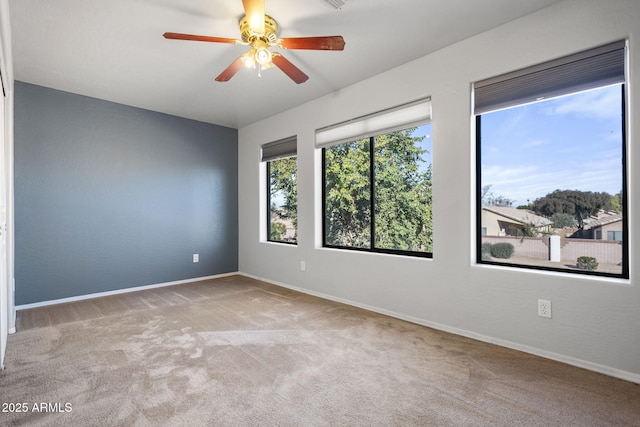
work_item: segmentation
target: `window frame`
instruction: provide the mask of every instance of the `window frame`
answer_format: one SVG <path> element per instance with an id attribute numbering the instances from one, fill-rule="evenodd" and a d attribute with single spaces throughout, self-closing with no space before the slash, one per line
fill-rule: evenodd
<path id="1" fill-rule="evenodd" d="M 475 253 L 477 264 L 510 267 L 520 269 L 557 272 L 572 275 L 581 275 L 607 277 L 618 279 L 629 279 L 630 263 L 629 253 L 628 198 L 628 169 L 627 150 L 628 138 L 627 115 L 627 91 L 626 82 L 620 83 L 621 97 L 621 161 L 622 191 L 621 195 L 623 228 L 622 233 L 622 266 L 620 274 L 576 269 L 574 270 L 536 265 L 518 264 L 482 259 L 482 206 L 481 202 L 482 186 L 482 168 L 481 161 L 482 157 L 481 140 L 482 131 L 481 116 L 492 111 L 485 111 L 475 114 L 475 138 L 476 160 L 476 225 L 475 229 L 476 243 Z M 516 108 L 526 104 L 522 103 L 502 109 Z M 569 94 L 576 94 L 581 91 L 576 91 Z M 600 88 L 608 85 L 601 85 Z"/>
<path id="2" fill-rule="evenodd" d="M 376 225 L 375 214 L 375 141 L 377 137 L 393 131 L 391 131 L 369 136 L 369 207 L 371 214 L 371 223 L 369 229 L 369 234 L 371 243 L 370 247 L 354 247 L 331 244 L 327 242 L 327 221 L 326 216 L 327 210 L 326 189 L 327 191 L 326 168 L 326 150 L 331 146 L 323 146 L 321 150 L 322 186 L 322 246 L 326 248 L 372 253 L 407 256 L 432 259 L 434 251 L 428 252 L 411 251 L 399 249 L 381 248 L 375 246 Z M 403 130 L 416 126 L 424 126 L 432 123 L 431 118 L 422 122 L 408 124 Z M 352 142 L 366 138 L 357 138 Z M 349 142 L 341 142 L 344 144 Z"/>
<path id="3" fill-rule="evenodd" d="M 266 189 L 267 193 L 266 196 L 267 200 L 266 207 L 266 229 L 267 233 L 266 238 L 267 242 L 278 243 L 296 246 L 298 244 L 297 231 L 297 226 L 296 229 L 296 241 L 277 240 L 271 238 L 271 171 L 271 161 L 283 160 L 281 159 L 273 159 L 266 161 Z M 297 160 L 296 162 L 296 173 L 297 171 Z M 298 157 L 296 156 L 290 156 L 293 157 Z"/>

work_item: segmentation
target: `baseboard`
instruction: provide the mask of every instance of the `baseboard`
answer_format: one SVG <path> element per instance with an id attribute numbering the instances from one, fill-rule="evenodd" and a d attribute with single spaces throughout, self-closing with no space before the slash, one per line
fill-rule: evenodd
<path id="1" fill-rule="evenodd" d="M 201 281 L 215 279 L 240 274 L 237 272 L 230 272 L 221 274 L 182 280 L 141 286 L 88 294 L 77 296 L 59 299 L 15 306 L 15 311 L 65 303 L 84 300 L 120 294 L 134 292 L 151 289 L 184 284 Z"/>
<path id="2" fill-rule="evenodd" d="M 431 328 L 442 331 L 511 349 L 538 356 L 609 376 L 635 383 L 640 384 L 640 374 L 625 371 L 576 358 L 517 343 L 461 329 L 415 317 L 341 298 L 315 291 L 290 285 L 247 273 L 240 272 L 237 274 L 310 295 L 352 306 Z"/>
<path id="3" fill-rule="evenodd" d="M 16 310 L 15 306 L 12 306 L 12 310 L 10 316 L 10 325 L 8 330 L 8 334 L 15 334 L 16 332 L 16 326 L 15 328 L 16 322 Z"/>

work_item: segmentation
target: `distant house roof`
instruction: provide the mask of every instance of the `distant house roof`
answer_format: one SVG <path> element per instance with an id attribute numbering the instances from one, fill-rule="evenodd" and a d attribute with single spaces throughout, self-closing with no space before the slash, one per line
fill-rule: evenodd
<path id="1" fill-rule="evenodd" d="M 606 212 L 601 210 L 597 214 L 590 217 L 584 220 L 585 225 L 585 229 L 589 229 L 594 228 L 601 227 L 605 225 L 620 221 L 622 221 L 623 217 L 622 214 L 617 213 L 613 212 Z"/>
<path id="2" fill-rule="evenodd" d="M 536 227 L 541 227 L 551 225 L 551 221 L 544 217 L 537 215 L 531 211 L 509 207 L 490 206 L 486 206 L 482 209 L 497 214 L 522 224 L 530 224 Z"/>

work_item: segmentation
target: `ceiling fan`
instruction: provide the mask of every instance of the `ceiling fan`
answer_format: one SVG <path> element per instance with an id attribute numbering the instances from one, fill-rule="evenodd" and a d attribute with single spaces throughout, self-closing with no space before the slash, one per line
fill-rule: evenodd
<path id="1" fill-rule="evenodd" d="M 229 81 L 243 66 L 251 68 L 257 67 L 259 77 L 262 70 L 268 69 L 275 65 L 297 84 L 305 82 L 309 77 L 297 67 L 278 52 L 271 52 L 268 47 L 275 46 L 286 49 L 323 50 L 344 50 L 345 41 L 342 36 L 299 37 L 293 38 L 278 38 L 278 27 L 276 21 L 264 12 L 264 0 L 243 0 L 245 15 L 240 19 L 239 24 L 241 39 L 226 38 L 167 32 L 162 36 L 170 39 L 223 43 L 249 45 L 250 49 L 239 57 L 220 74 L 214 79 L 219 82 Z"/>

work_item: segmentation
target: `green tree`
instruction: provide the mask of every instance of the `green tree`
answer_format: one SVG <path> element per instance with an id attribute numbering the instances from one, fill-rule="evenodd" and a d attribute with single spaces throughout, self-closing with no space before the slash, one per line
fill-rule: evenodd
<path id="1" fill-rule="evenodd" d="M 270 239 L 278 241 L 283 239 L 286 232 L 286 227 L 284 223 L 280 222 L 273 222 L 272 220 L 270 228 Z"/>
<path id="2" fill-rule="evenodd" d="M 550 217 L 554 227 L 555 228 L 575 227 L 577 223 L 575 218 L 572 214 L 564 213 L 555 213 Z"/>
<path id="3" fill-rule="evenodd" d="M 605 192 L 596 192 L 572 190 L 556 190 L 543 197 L 535 200 L 532 204 L 535 213 L 543 216 L 550 217 L 558 213 L 565 213 L 573 215 L 577 222 L 579 227 L 583 229 L 583 221 L 590 216 L 596 214 L 600 209 L 607 210 L 611 209 L 611 195 Z"/>
<path id="4" fill-rule="evenodd" d="M 277 225 L 274 230 L 274 224 L 281 224 L 282 228 L 286 226 L 277 220 L 279 219 L 290 219 L 297 231 L 297 162 L 295 157 L 287 158 L 269 161 L 269 180 L 270 198 L 272 202 L 270 207 L 271 229 L 271 238 L 277 240 L 282 240 L 279 238 L 275 238 L 274 234 L 280 236 L 284 235 L 285 231 L 281 232 Z M 282 204 L 278 208 L 273 201 L 277 199 L 282 200 Z"/>
<path id="5" fill-rule="evenodd" d="M 622 213 L 622 192 L 620 192 L 610 197 L 612 198 L 611 199 L 611 210 L 617 213 Z"/>
<path id="6" fill-rule="evenodd" d="M 426 151 L 417 145 L 424 137 L 411 137 L 412 129 L 381 135 L 375 139 L 375 211 L 376 247 L 414 251 L 432 251 L 432 219 L 432 190 L 431 185 L 432 173 L 431 164 L 425 169 L 421 168 L 422 158 Z"/>
<path id="7" fill-rule="evenodd" d="M 380 248 L 414 251 L 432 251 L 431 167 L 424 168 L 422 157 L 427 152 L 418 145 L 424 137 L 412 137 L 415 127 L 375 137 L 374 146 L 374 179 L 375 247 Z M 325 222 L 326 239 L 329 244 L 353 247 L 371 247 L 371 228 L 372 224 L 371 201 L 370 139 L 334 146 L 325 150 Z"/>
<path id="8" fill-rule="evenodd" d="M 370 140 L 366 138 L 361 140 L 329 147 L 325 151 L 325 232 L 327 243 L 334 245 L 370 248 L 370 239 L 371 211 L 370 204 Z"/>
<path id="9" fill-rule="evenodd" d="M 523 238 L 526 237 L 538 237 L 540 234 L 534 226 L 530 223 L 524 223 L 522 229 L 518 228 L 515 229 L 515 235 Z"/>

